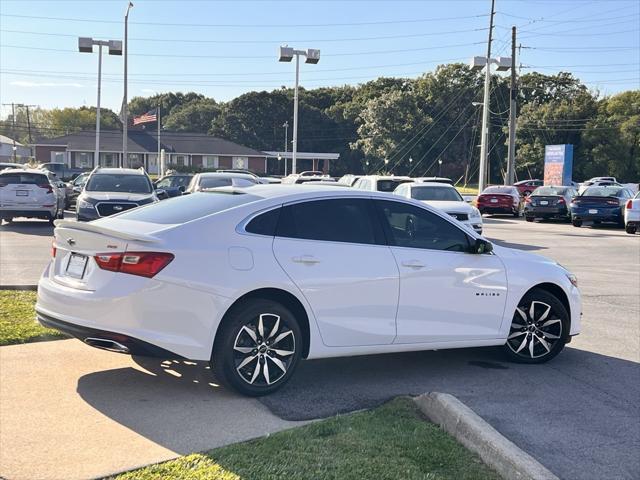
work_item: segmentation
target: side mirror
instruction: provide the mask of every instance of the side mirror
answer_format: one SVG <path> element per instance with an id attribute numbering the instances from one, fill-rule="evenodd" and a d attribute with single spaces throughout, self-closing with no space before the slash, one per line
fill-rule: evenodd
<path id="1" fill-rule="evenodd" d="M 168 199 L 169 197 L 168 193 L 163 189 L 155 189 L 155 192 L 157 196 L 160 200 Z"/>
<path id="2" fill-rule="evenodd" d="M 474 245 L 472 249 L 472 253 L 477 254 L 484 254 L 489 253 L 493 251 L 493 244 L 483 239 L 477 238 Z"/>
<path id="3" fill-rule="evenodd" d="M 178 190 L 182 193 L 186 192 L 185 191 L 185 187 L 186 186 L 182 185 L 178 187 Z"/>

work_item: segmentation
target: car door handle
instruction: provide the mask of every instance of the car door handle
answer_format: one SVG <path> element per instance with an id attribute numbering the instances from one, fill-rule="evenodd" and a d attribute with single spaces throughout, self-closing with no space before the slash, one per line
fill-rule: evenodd
<path id="1" fill-rule="evenodd" d="M 320 260 L 319 260 L 311 255 L 303 255 L 301 256 L 292 258 L 292 261 L 296 263 L 301 263 L 310 265 L 320 263 Z"/>
<path id="2" fill-rule="evenodd" d="M 407 260 L 409 261 L 403 261 L 401 266 L 418 269 L 423 268 L 427 266 L 421 262 L 417 260 Z"/>

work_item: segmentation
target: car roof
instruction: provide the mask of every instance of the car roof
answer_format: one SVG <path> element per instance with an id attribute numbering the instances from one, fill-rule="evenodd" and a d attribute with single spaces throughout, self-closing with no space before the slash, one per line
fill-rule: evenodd
<path id="1" fill-rule="evenodd" d="M 201 177 L 209 177 L 232 178 L 243 178 L 253 180 L 255 180 L 255 176 L 248 174 L 244 173 L 228 172 L 204 172 L 197 174 Z"/>
<path id="2" fill-rule="evenodd" d="M 412 178 L 408 176 L 383 175 L 364 175 L 366 176 L 361 176 L 360 179 L 386 180 L 412 180 Z"/>
<path id="3" fill-rule="evenodd" d="M 4 170 L 0 170 L 0 174 L 7 174 L 26 173 L 30 173 L 34 174 L 45 175 L 46 176 L 48 171 L 39 169 L 29 168 L 25 168 L 21 167 L 19 168 L 8 169 Z"/>
<path id="4" fill-rule="evenodd" d="M 407 183 L 403 185 L 407 185 L 412 188 L 427 188 L 431 187 L 442 188 L 456 188 L 452 185 L 447 183 L 435 182 L 410 182 L 412 183 Z"/>
<path id="5" fill-rule="evenodd" d="M 99 168 L 90 173 L 95 174 L 116 174 L 137 175 L 146 175 L 145 171 L 140 169 L 120 168 Z"/>

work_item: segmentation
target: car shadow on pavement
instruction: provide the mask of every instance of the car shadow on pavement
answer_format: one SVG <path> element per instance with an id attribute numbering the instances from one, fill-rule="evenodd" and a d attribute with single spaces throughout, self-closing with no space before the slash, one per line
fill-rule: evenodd
<path id="1" fill-rule="evenodd" d="M 0 226 L 0 232 L 11 232 L 23 234 L 43 236 L 53 236 L 53 231 L 54 227 L 49 224 L 47 220 L 31 220 L 27 221 L 17 221 L 9 223 L 3 222 Z"/>
<path id="2" fill-rule="evenodd" d="M 275 414 L 284 420 L 310 420 L 377 406 L 398 395 L 416 395 L 431 391 L 451 393 L 457 396 L 508 438 L 533 455 L 562 478 L 632 478 L 640 468 L 640 459 L 629 458 L 629 449 L 620 445 L 640 447 L 640 367 L 638 363 L 571 348 L 567 349 L 551 362 L 541 365 L 519 365 L 505 362 L 497 348 L 472 349 L 419 352 L 303 361 L 289 384 L 279 391 L 259 400 Z M 156 443 L 180 453 L 194 451 L 182 439 L 198 433 L 207 436 L 212 429 L 229 429 L 243 418 L 243 402 L 249 401 L 217 385 L 206 363 L 134 358 L 142 369 L 126 368 L 92 373 L 79 378 L 77 391 L 86 402 L 108 417 Z M 223 400 L 234 407 L 232 411 L 219 411 Z"/>

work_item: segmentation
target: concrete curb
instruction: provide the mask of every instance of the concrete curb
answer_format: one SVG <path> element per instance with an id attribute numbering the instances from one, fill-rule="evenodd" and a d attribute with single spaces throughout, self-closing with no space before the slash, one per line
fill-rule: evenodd
<path id="1" fill-rule="evenodd" d="M 445 393 L 431 392 L 414 398 L 415 402 L 428 419 L 437 424 L 463 444 L 468 449 L 478 454 L 485 463 L 496 471 L 505 479 L 532 480 L 559 480 L 559 478 L 531 456 L 507 439 L 469 408 L 454 396 Z"/>
<path id="2" fill-rule="evenodd" d="M 37 285 L 0 285 L 0 291 L 2 290 L 23 291 L 37 291 Z"/>

